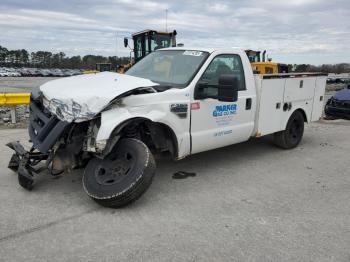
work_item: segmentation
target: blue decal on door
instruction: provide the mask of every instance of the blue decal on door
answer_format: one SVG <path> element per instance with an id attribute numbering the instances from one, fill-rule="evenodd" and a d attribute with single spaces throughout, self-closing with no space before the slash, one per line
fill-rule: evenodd
<path id="1" fill-rule="evenodd" d="M 227 116 L 236 114 L 237 108 L 237 104 L 230 104 L 226 105 L 219 105 L 215 106 L 215 108 L 213 112 L 213 117 Z"/>
<path id="2" fill-rule="evenodd" d="M 214 118 L 217 125 L 221 127 L 230 125 L 231 124 L 233 120 L 233 116 L 236 114 L 237 110 L 237 104 L 228 104 L 224 105 L 219 105 L 215 106 L 214 111 L 213 109 L 212 115 Z"/>

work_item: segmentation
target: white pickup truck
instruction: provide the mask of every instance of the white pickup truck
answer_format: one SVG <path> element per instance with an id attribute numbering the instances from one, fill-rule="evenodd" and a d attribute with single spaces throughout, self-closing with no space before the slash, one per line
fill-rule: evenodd
<path id="1" fill-rule="evenodd" d="M 326 76 L 321 74 L 297 74 L 253 75 L 252 68 L 244 51 L 232 49 L 203 49 L 178 47 L 158 50 L 137 63 L 125 75 L 109 72 L 69 77 L 48 82 L 41 86 L 39 91 L 32 94 L 30 106 L 30 119 L 29 134 L 33 146 L 28 152 L 17 142 L 12 142 L 7 145 L 15 150 L 8 167 L 18 173 L 19 182 L 24 188 L 31 189 L 33 185 L 33 177 L 39 172 L 36 167 L 42 159 L 53 176 L 74 168 L 85 167 L 83 178 L 83 188 L 89 196 L 104 206 L 120 207 L 133 201 L 142 195 L 151 184 L 155 171 L 154 154 L 167 153 L 176 160 L 197 153 L 245 141 L 250 138 L 273 134 L 276 144 L 284 149 L 296 148 L 302 138 L 304 130 L 304 124 L 319 120 L 322 113 Z"/>

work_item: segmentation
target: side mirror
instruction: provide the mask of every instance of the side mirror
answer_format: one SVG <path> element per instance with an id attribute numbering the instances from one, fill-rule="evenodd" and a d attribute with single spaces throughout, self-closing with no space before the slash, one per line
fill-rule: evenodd
<path id="1" fill-rule="evenodd" d="M 228 74 L 224 74 L 219 77 L 218 84 L 219 84 L 218 89 L 218 100 L 224 102 L 236 102 L 238 99 L 238 85 L 239 83 L 237 78 L 233 75 Z"/>
<path id="2" fill-rule="evenodd" d="M 194 98 L 195 100 L 199 100 L 207 98 L 203 93 L 205 88 L 207 87 L 208 83 L 208 82 L 203 81 L 199 81 L 196 86 L 195 89 Z"/>
<path id="3" fill-rule="evenodd" d="M 124 47 L 127 48 L 128 46 L 128 40 L 125 36 L 124 41 Z"/>

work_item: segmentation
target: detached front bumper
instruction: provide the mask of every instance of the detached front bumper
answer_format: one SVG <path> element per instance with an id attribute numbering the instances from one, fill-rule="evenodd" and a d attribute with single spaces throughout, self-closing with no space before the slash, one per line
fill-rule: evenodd
<path id="1" fill-rule="evenodd" d="M 33 177 L 41 171 L 47 168 L 48 163 L 50 163 L 49 155 L 52 150 L 52 148 L 56 143 L 66 132 L 70 128 L 70 123 L 62 121 L 45 109 L 42 103 L 42 97 L 40 93 L 32 94 L 31 98 L 31 102 L 29 106 L 30 110 L 30 121 L 28 129 L 30 140 L 33 144 L 31 149 L 27 152 L 19 142 L 11 142 L 6 145 L 15 151 L 9 163 L 8 168 L 18 173 L 18 180 L 20 185 L 26 189 L 31 190 L 33 186 Z M 43 168 L 35 168 L 42 160 L 48 160 Z"/>
<path id="2" fill-rule="evenodd" d="M 18 142 L 11 142 L 6 145 L 15 151 L 15 152 L 12 156 L 8 166 L 10 169 L 18 173 L 18 180 L 20 185 L 26 189 L 31 190 L 33 186 L 33 176 L 39 173 L 43 169 L 35 169 L 35 167 L 40 161 L 48 159 L 48 154 L 42 153 L 40 152 L 26 151 L 22 145 Z"/>

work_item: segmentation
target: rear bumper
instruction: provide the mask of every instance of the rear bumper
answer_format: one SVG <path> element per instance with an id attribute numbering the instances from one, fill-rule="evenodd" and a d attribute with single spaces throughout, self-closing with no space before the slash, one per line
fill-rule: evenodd
<path id="1" fill-rule="evenodd" d="M 337 117 L 343 118 L 347 118 L 350 119 L 350 108 L 343 108 L 335 107 L 328 105 L 325 107 L 325 111 L 326 115 Z"/>

